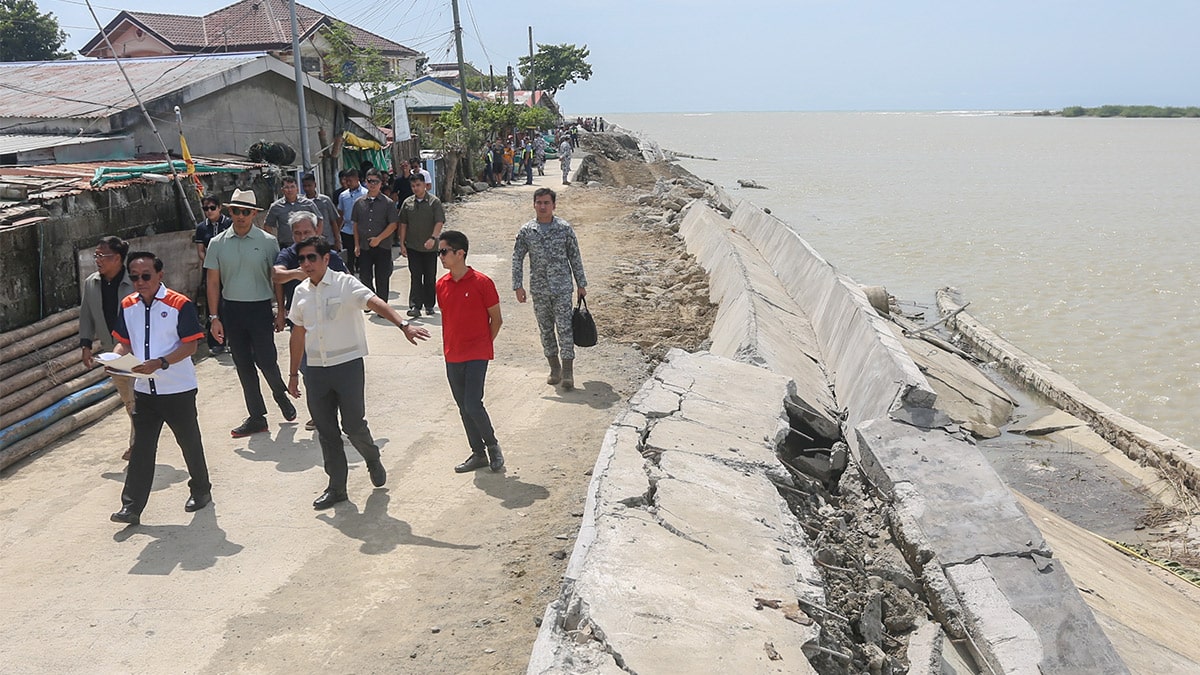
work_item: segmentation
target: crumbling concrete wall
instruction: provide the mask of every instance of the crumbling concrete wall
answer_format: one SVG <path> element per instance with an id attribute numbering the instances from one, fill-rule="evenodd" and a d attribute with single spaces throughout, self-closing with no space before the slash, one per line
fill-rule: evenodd
<path id="1" fill-rule="evenodd" d="M 931 608 L 950 637 L 965 639 L 978 663 L 994 672 L 1123 673 L 1125 667 L 1039 533 L 985 459 L 936 408 L 936 395 L 916 366 L 852 280 L 840 274 L 785 224 L 743 201 L 727 222 L 703 203 L 693 203 L 680 229 L 693 253 L 715 278 L 711 281 L 714 297 L 745 305 L 747 296 L 761 296 L 760 311 L 735 310 L 742 321 L 750 316 L 755 330 L 742 332 L 739 339 L 766 345 L 790 339 L 792 331 L 758 320 L 761 313 L 793 313 L 768 299 L 774 294 L 756 267 L 767 268 L 810 321 L 844 419 L 843 430 L 867 476 L 893 501 L 890 527 L 916 577 L 920 578 Z M 735 351 L 766 360 L 771 368 L 775 349 L 744 344 Z M 714 327 L 714 347 L 724 339 Z M 757 256 L 741 240 L 749 240 Z M 799 350 L 810 349 L 799 339 Z"/>

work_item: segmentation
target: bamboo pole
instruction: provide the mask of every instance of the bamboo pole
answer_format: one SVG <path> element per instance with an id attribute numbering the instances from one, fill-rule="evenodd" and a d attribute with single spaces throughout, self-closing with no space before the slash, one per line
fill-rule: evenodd
<path id="1" fill-rule="evenodd" d="M 90 386 L 74 393 L 30 416 L 0 430 L 0 447 L 12 445 L 52 425 L 59 420 L 108 396 L 115 392 L 115 386 L 110 380 Z"/>
<path id="2" fill-rule="evenodd" d="M 71 351 L 78 350 L 80 341 L 76 338 L 69 338 L 50 345 L 42 349 L 18 358 L 12 361 L 0 364 L 0 382 L 6 382 L 8 378 L 21 372 L 35 367 Z"/>
<path id="3" fill-rule="evenodd" d="M 65 383 L 55 386 L 28 402 L 13 410 L 0 415 L 0 430 L 15 423 L 34 415 L 68 396 L 92 385 L 107 377 L 106 373 L 100 369 L 96 369 Z"/>
<path id="4" fill-rule="evenodd" d="M 78 334 L 78 323 L 73 321 L 68 321 L 38 333 L 33 336 L 18 341 L 6 347 L 0 348 L 0 363 L 6 363 L 27 354 L 53 343 L 71 336 Z"/>
<path id="5" fill-rule="evenodd" d="M 122 404 L 119 396 L 113 395 L 64 418 L 35 434 L 0 451 L 0 470 L 6 469 L 13 464 L 53 443 L 60 438 L 101 418 Z"/>
<path id="6" fill-rule="evenodd" d="M 52 374 L 48 377 L 41 377 L 31 383 L 0 399 L 0 416 L 20 407 L 37 398 L 51 389 L 61 385 L 89 372 L 90 369 L 85 366 L 81 360 L 66 368 Z M 97 372 L 101 372 L 98 368 Z"/>
<path id="7" fill-rule="evenodd" d="M 76 307 L 46 317 L 30 325 L 0 334 L 0 348 L 2 348 L 66 321 L 79 318 L 80 312 L 80 307 Z"/>
<path id="8" fill-rule="evenodd" d="M 7 398 L 32 384 L 44 379 L 52 380 L 54 384 L 59 384 L 72 378 L 83 372 L 86 368 L 75 372 L 75 367 L 82 367 L 81 350 L 75 349 L 29 369 L 1 380 L 0 396 Z M 0 412 L 12 408 L 5 408 L 0 403 Z"/>

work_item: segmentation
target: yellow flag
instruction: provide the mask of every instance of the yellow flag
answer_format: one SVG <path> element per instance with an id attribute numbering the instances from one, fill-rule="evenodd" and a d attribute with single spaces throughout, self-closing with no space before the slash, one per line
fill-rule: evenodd
<path id="1" fill-rule="evenodd" d="M 187 169 L 186 174 L 192 177 L 195 173 L 195 164 L 190 154 L 190 152 L 185 139 L 181 132 L 180 139 L 182 153 Z"/>

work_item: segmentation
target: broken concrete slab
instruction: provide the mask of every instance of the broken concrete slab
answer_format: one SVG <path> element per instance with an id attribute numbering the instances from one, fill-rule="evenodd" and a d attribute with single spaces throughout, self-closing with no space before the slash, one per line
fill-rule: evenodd
<path id="1" fill-rule="evenodd" d="M 787 613 L 755 602 L 757 598 L 824 603 L 820 578 L 794 516 L 767 475 L 765 464 L 774 460 L 774 447 L 786 429 L 784 400 L 790 391 L 787 379 L 769 371 L 708 354 L 693 355 L 672 351 L 620 420 L 644 420 L 645 429 L 622 425 L 610 429 L 595 467 L 580 536 L 573 551 L 560 597 L 547 608 L 527 673 L 684 672 L 813 672 L 803 648 L 816 640 L 819 627 L 790 620 Z M 723 386 L 738 389 L 737 403 L 722 406 L 717 395 Z M 668 393 L 677 396 L 678 407 L 665 417 L 654 417 L 670 408 Z M 704 423 L 683 416 L 687 409 L 704 418 Z M 641 442 L 657 435 L 657 445 Z M 639 403 L 654 410 L 638 410 Z"/>
<path id="2" fill-rule="evenodd" d="M 1027 435 L 1044 435 L 1067 429 L 1087 426 L 1086 422 L 1060 409 L 1049 407 L 1044 407 L 1031 412 L 1026 416 L 1010 425 L 1007 430 L 1013 433 L 1019 433 Z"/>

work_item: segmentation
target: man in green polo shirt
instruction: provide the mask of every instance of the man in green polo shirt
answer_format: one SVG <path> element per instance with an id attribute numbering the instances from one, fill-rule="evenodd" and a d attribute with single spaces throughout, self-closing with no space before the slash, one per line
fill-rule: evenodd
<path id="1" fill-rule="evenodd" d="M 421 173 L 415 172 L 409 180 L 414 194 L 403 201 L 398 214 L 400 227 L 401 255 L 407 258 L 410 274 L 409 317 L 419 317 L 423 306 L 427 315 L 433 315 L 436 297 L 437 266 L 438 262 L 437 241 L 441 233 L 445 220 L 444 208 L 439 199 L 428 192 L 429 186 Z"/>
<path id="2" fill-rule="evenodd" d="M 271 300 L 275 296 L 271 271 L 280 248 L 275 237 L 254 226 L 254 218 L 260 210 L 254 192 L 249 190 L 236 190 L 227 206 L 234 224 L 210 241 L 204 262 L 207 278 L 208 307 L 220 307 L 219 314 L 210 316 L 212 335 L 222 344 L 228 343 L 237 371 L 249 416 L 242 424 L 231 430 L 231 437 L 239 438 L 269 430 L 264 402 L 256 369 L 262 373 L 285 419 L 290 422 L 296 420 L 296 409 L 290 401 L 279 369 L 273 333 L 283 330 L 284 309 L 280 306 L 278 315 L 273 317 Z"/>

